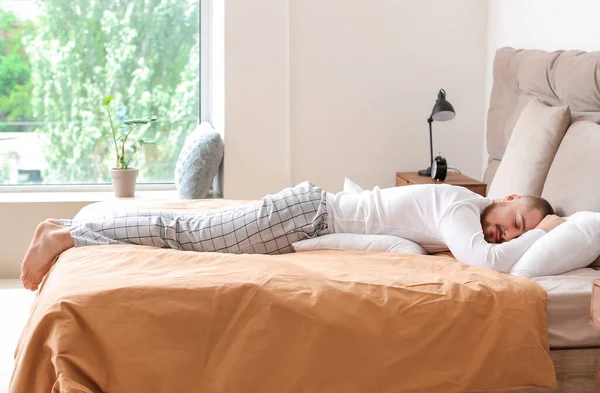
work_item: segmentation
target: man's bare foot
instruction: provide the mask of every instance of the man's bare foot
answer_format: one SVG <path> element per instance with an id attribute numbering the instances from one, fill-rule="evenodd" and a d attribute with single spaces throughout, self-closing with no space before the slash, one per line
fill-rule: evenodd
<path id="1" fill-rule="evenodd" d="M 41 223 L 37 227 L 32 241 L 23 261 L 21 268 L 21 280 L 25 288 L 33 291 L 37 290 L 38 286 L 60 253 L 74 246 L 70 233 L 69 228 L 61 226 L 58 220 L 52 219 L 48 219 Z"/>

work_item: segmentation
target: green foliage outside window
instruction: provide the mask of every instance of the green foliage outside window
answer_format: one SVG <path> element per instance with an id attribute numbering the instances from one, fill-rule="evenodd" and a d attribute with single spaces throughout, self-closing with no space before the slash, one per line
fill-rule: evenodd
<path id="1" fill-rule="evenodd" d="M 114 92 L 118 103 L 122 104 L 122 115 L 157 114 L 159 121 L 144 133 L 144 138 L 156 142 L 141 149 L 130 165 L 140 168 L 140 181 L 172 181 L 176 157 L 187 135 L 199 121 L 199 1 L 181 0 L 142 0 L 120 1 L 90 0 L 38 0 L 40 16 L 27 27 L 26 35 L 20 27 L 15 34 L 23 44 L 23 65 L 16 67 L 20 84 L 14 84 L 7 96 L 27 103 L 12 105 L 10 113 L 22 119 L 34 118 L 43 124 L 36 129 L 47 145 L 45 156 L 47 167 L 43 174 L 44 183 L 97 183 L 109 181 L 108 169 L 114 166 L 111 129 L 99 105 L 106 92 Z M 0 81 L 3 76 L 0 62 Z M 0 24 L 0 35 L 4 25 Z"/>
<path id="2" fill-rule="evenodd" d="M 31 23 L 21 21 L 12 13 L 0 10 L 0 122 L 19 122 L 32 120 L 32 110 L 30 102 L 32 87 L 30 78 L 31 70 L 22 39 L 26 31 L 30 31 L 32 27 Z M 0 132 L 9 131 L 8 127 L 0 124 Z M 10 131 L 23 131 L 23 127 L 14 128 Z"/>

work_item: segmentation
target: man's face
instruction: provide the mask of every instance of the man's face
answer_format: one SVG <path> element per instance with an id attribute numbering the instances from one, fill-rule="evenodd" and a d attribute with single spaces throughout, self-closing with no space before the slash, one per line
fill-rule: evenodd
<path id="1" fill-rule="evenodd" d="M 485 239 L 489 243 L 501 243 L 518 237 L 527 231 L 533 229 L 540 223 L 543 218 L 542 214 L 539 210 L 535 209 L 528 210 L 526 204 L 516 195 L 510 195 L 501 202 L 496 202 L 483 212 L 481 219 L 482 221 L 482 227 Z"/>

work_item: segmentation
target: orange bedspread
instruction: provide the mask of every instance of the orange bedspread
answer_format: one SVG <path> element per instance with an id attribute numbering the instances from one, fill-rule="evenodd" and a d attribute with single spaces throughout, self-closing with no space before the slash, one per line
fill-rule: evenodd
<path id="1" fill-rule="evenodd" d="M 10 393 L 86 392 L 134 393 L 175 392 L 197 393 L 372 392 L 459 392 L 505 390 L 530 386 L 555 387 L 555 377 L 547 340 L 545 291 L 531 280 L 464 265 L 448 257 L 371 253 L 322 251 L 274 256 L 183 252 L 139 246 L 93 246 L 68 250 L 61 256 L 40 290 L 17 351 L 15 368 Z"/>

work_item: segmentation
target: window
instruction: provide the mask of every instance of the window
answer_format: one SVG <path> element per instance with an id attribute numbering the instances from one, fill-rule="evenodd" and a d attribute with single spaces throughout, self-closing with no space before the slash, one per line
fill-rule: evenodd
<path id="1" fill-rule="evenodd" d="M 175 163 L 186 136 L 200 121 L 200 0 L 140 0 L 118 1 L 92 0 L 0 0 L 0 185 L 65 184 L 97 184 L 110 183 L 109 168 L 116 166 L 115 150 L 107 117 L 102 108 L 103 96 L 115 95 L 116 114 L 121 120 L 157 115 L 159 119 L 148 128 L 141 127 L 132 133 L 133 140 L 143 139 L 154 143 L 145 145 L 133 157 L 130 165 L 140 169 L 138 183 L 172 183 Z"/>

